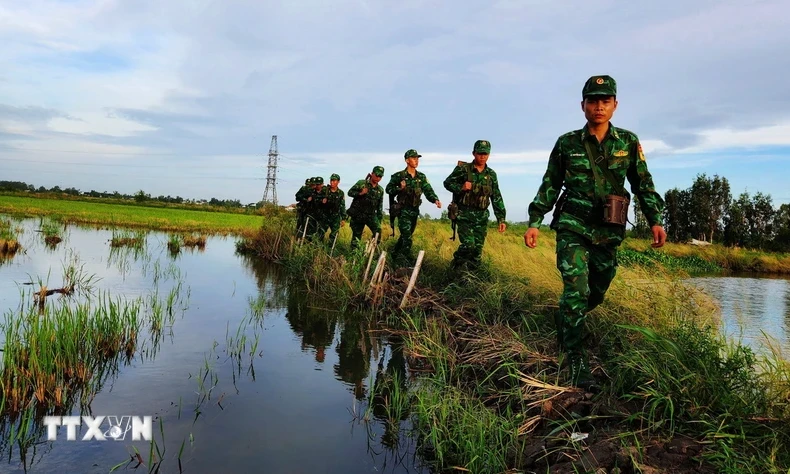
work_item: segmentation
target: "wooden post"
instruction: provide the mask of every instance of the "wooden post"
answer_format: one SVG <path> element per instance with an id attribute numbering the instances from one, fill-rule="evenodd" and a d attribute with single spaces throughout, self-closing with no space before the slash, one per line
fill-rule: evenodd
<path id="1" fill-rule="evenodd" d="M 410 279 L 409 283 L 399 307 L 402 308 L 405 306 L 408 296 L 411 292 L 416 282 L 417 276 L 420 270 L 422 261 L 424 256 L 424 250 L 420 250 L 417 259 L 415 267 Z"/>
<path id="2" fill-rule="evenodd" d="M 337 238 L 339 234 L 339 230 L 337 233 L 336 231 L 334 238 L 333 243 L 330 254 L 330 257 L 333 256 L 333 252 L 336 244 Z"/>
<path id="3" fill-rule="evenodd" d="M 302 236 L 300 240 L 300 248 L 306 236 L 307 225 L 309 221 L 310 217 L 311 216 L 306 216 L 305 222 L 304 225 L 303 232 Z"/>
<path id="4" fill-rule="evenodd" d="M 367 279 L 368 273 L 371 265 L 374 253 L 374 249 L 371 245 L 371 248 L 367 264 L 363 278 L 363 286 Z"/>
<path id="5" fill-rule="evenodd" d="M 383 273 L 384 267 L 384 263 L 386 259 L 386 252 L 382 252 L 379 258 L 373 274 L 371 277 L 370 287 L 372 287 L 376 284 L 379 277 L 380 277 L 380 273 Z"/>

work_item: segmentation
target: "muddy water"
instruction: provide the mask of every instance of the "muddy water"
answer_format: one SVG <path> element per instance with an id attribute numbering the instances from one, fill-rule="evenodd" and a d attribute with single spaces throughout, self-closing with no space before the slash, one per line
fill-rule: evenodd
<path id="1" fill-rule="evenodd" d="M 163 460 L 160 472 L 179 472 L 179 449 L 183 472 L 200 473 L 317 473 L 426 472 L 415 453 L 406 416 L 395 416 L 378 408 L 368 410 L 371 388 L 392 374 L 405 375 L 405 362 L 396 342 L 373 336 L 366 322 L 307 301 L 300 287 L 287 285 L 276 266 L 236 255 L 234 238 L 209 238 L 204 251 L 184 249 L 175 257 L 167 251 L 167 234 L 148 232 L 144 251 L 110 248 L 111 230 L 68 226 L 63 233 L 63 241 L 53 249 L 44 245 L 38 218 L 17 222 L 24 229 L 19 238 L 26 251 L 0 263 L 0 310 L 14 312 L 39 282 L 55 289 L 63 284 L 63 267 L 77 261 L 83 273 L 96 276 L 93 286 L 114 295 L 135 296 L 157 294 L 162 297 L 179 284 L 181 289 L 172 326 L 164 328 L 159 340 L 150 339 L 128 364 L 120 364 L 117 374 L 110 376 L 90 406 L 93 415 L 153 415 L 155 440 Z M 117 472 L 145 472 L 147 467 L 128 462 L 136 447 L 147 464 L 151 445 L 146 441 L 68 441 L 62 429 L 57 440 L 48 442 L 46 434 L 24 443 L 1 442 L 0 472 L 46 472 L 105 473 L 120 463 Z M 243 355 L 228 355 L 242 334 L 248 337 Z M 10 423 L 5 416 L 2 422 L 6 440 Z M 46 304 L 58 304 L 56 294 Z M 81 414 L 77 405 L 70 414 Z"/>
<path id="2" fill-rule="evenodd" d="M 753 348 L 756 352 L 767 353 L 769 343 L 782 348 L 786 358 L 790 358 L 790 276 L 771 276 L 748 274 L 736 275 L 692 278 L 690 282 L 702 288 L 717 300 L 720 306 L 722 319 L 722 330 L 729 337 Z"/>

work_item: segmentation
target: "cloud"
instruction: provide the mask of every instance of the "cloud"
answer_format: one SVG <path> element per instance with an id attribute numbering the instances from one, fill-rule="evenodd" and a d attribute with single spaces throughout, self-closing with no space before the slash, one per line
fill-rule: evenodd
<path id="1" fill-rule="evenodd" d="M 33 124 L 45 123 L 55 118 L 61 118 L 69 120 L 81 120 L 66 113 L 54 109 L 37 106 L 16 107 L 4 104 L 0 104 L 0 123 L 5 121 L 18 122 Z"/>
<path id="2" fill-rule="evenodd" d="M 725 159 L 710 155 L 735 147 L 787 146 L 790 92 L 783 81 L 790 69 L 789 4 L 779 0 L 733 1 L 703 0 L 693 3 L 671 0 L 657 4 L 602 0 L 592 9 L 585 1 L 511 0 L 406 0 L 394 3 L 353 0 L 296 2 L 239 0 L 215 1 L 32 0 L 0 9 L 0 64 L 6 105 L 0 105 L 0 131 L 7 147 L 41 151 L 37 157 L 51 161 L 118 162 L 155 160 L 185 167 L 199 161 L 215 165 L 217 175 L 228 166 L 263 177 L 270 136 L 279 135 L 282 180 L 288 193 L 306 174 L 338 171 L 350 177 L 379 162 L 389 170 L 401 168 L 403 151 L 415 147 L 425 155 L 421 168 L 439 177 L 458 160 L 468 160 L 471 144 L 480 137 L 492 141 L 497 172 L 535 184 L 557 136 L 584 124 L 579 104 L 582 84 L 591 74 L 608 73 L 618 79 L 620 104 L 613 123 L 638 133 L 652 166 L 698 168 Z M 130 167 L 124 186 L 132 176 L 162 188 L 193 186 L 188 180 L 156 180 Z M 200 189 L 207 194 L 242 192 L 251 199 L 260 194 L 257 183 L 248 187 L 228 185 Z"/>

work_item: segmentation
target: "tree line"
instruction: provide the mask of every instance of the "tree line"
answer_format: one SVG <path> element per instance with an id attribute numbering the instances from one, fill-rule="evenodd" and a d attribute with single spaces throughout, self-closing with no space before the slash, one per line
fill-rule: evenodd
<path id="1" fill-rule="evenodd" d="M 188 199 L 178 196 L 162 195 L 155 197 L 141 190 L 133 195 L 116 192 L 99 192 L 94 190 L 82 192 L 78 189 L 71 187 L 61 189 L 58 185 L 48 189 L 43 186 L 37 188 L 33 185 L 18 181 L 0 181 L 0 191 L 13 192 L 22 192 L 40 194 L 53 194 L 73 196 L 125 200 L 132 200 L 139 203 L 150 202 L 149 201 L 176 204 L 205 205 L 230 208 L 256 208 L 261 206 L 261 202 L 244 205 L 238 199 L 228 200 L 214 198 L 208 199 Z"/>
<path id="2" fill-rule="evenodd" d="M 716 175 L 709 177 L 705 174 L 698 174 L 690 187 L 682 190 L 677 188 L 670 189 L 665 194 L 664 224 L 668 240 L 674 242 L 687 242 L 692 239 L 734 247 L 774 251 L 790 251 L 790 204 L 783 204 L 775 209 L 770 195 L 758 192 L 753 195 L 743 191 L 736 199 L 732 196 L 728 179 Z M 640 210 L 638 202 L 634 199 L 635 209 L 635 219 L 633 233 L 634 237 L 648 237 L 650 233 L 646 220 Z"/>

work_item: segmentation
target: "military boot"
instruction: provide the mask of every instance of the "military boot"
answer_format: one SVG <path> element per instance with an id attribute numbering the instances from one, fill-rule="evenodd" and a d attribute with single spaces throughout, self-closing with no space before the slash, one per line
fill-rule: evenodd
<path id="1" fill-rule="evenodd" d="M 580 388 L 588 392 L 596 393 L 600 391 L 600 387 L 590 371 L 587 356 L 578 352 L 570 354 L 570 360 L 571 382 L 573 386 Z"/>

